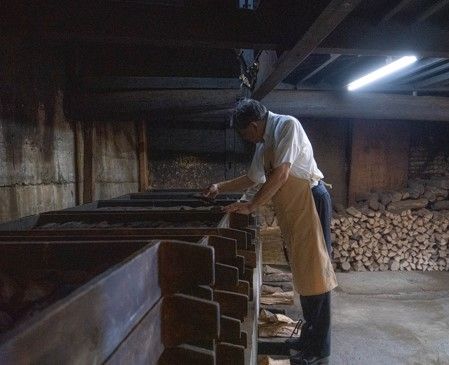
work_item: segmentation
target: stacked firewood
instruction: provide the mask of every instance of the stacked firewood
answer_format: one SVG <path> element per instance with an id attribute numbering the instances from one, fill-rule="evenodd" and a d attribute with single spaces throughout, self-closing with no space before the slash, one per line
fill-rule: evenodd
<path id="1" fill-rule="evenodd" d="M 333 256 L 335 268 L 345 271 L 353 270 L 357 271 L 418 270 L 427 271 L 440 270 L 449 270 L 449 253 L 448 249 L 449 233 L 449 202 L 448 198 L 449 178 L 440 178 L 428 180 L 415 180 L 410 182 L 408 188 L 398 192 L 376 193 L 368 194 L 363 197 L 357 197 L 359 203 L 334 216 L 331 226 L 334 250 Z"/>

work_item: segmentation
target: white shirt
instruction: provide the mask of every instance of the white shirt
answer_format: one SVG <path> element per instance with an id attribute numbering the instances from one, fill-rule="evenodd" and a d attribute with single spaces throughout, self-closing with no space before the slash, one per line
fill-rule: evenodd
<path id="1" fill-rule="evenodd" d="M 256 148 L 251 165 L 247 173 L 249 179 L 258 184 L 265 183 L 266 179 L 264 167 L 264 153 L 267 148 L 273 147 L 274 153 L 273 169 L 284 163 L 290 163 L 290 174 L 296 177 L 308 180 L 310 181 L 311 186 L 315 186 L 319 180 L 324 177 L 322 173 L 318 168 L 313 155 L 313 148 L 300 122 L 292 116 L 275 114 L 271 112 L 268 112 L 263 142 L 256 144 Z"/>

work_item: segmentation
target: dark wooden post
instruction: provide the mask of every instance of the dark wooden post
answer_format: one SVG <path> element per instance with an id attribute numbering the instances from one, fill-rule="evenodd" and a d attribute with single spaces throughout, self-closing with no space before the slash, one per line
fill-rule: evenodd
<path id="1" fill-rule="evenodd" d="M 137 126 L 138 140 L 137 139 L 138 146 L 138 154 L 139 172 L 138 170 L 139 178 L 139 191 L 144 191 L 148 190 L 150 184 L 149 183 L 148 146 L 148 142 L 146 126 L 146 120 L 141 120 L 137 122 Z"/>
<path id="2" fill-rule="evenodd" d="M 91 122 L 84 122 L 83 125 L 84 154 L 83 159 L 83 204 L 88 203 L 93 201 L 95 196 L 95 176 L 93 156 L 94 136 L 95 132 L 94 128 L 94 124 Z"/>

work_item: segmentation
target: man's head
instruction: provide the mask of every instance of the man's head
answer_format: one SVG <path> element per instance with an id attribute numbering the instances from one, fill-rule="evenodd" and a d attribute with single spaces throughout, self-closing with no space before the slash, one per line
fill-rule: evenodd
<path id="1" fill-rule="evenodd" d="M 232 116 L 233 124 L 243 139 L 252 143 L 258 143 L 263 141 L 263 138 L 268 111 L 267 108 L 257 101 L 252 99 L 242 99 L 237 104 Z"/>

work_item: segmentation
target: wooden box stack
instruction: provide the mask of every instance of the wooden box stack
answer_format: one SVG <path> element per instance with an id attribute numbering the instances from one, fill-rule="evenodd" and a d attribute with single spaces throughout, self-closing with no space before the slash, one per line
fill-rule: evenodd
<path id="1" fill-rule="evenodd" d="M 114 210 L 103 210 L 107 202 L 69 210 L 41 214 L 33 219 L 27 228 L 22 221 L 19 225 L 22 229 L 11 229 L 15 224 L 6 224 L 0 232 L 1 273 L 21 287 L 35 276 L 41 284 L 53 278 L 81 273 L 82 280 L 66 288 L 64 280 L 53 280 L 55 289 L 65 289 L 55 295 L 55 290 L 30 305 L 31 312 L 16 316 L 16 321 L 6 328 L 0 340 L 0 362 L 6 364 L 35 363 L 69 363 L 198 364 L 244 364 L 255 363 L 255 352 L 248 344 L 254 341 L 256 321 L 247 315 L 257 313 L 258 285 L 256 235 L 247 216 L 227 215 L 200 205 L 178 192 L 172 196 L 167 192 L 148 192 L 142 199 L 135 195 L 109 201 Z M 189 199 L 192 210 L 180 210 L 174 207 L 189 207 Z M 137 202 L 138 210 L 128 209 L 134 206 L 132 201 Z M 236 197 L 225 197 L 230 201 Z"/>

